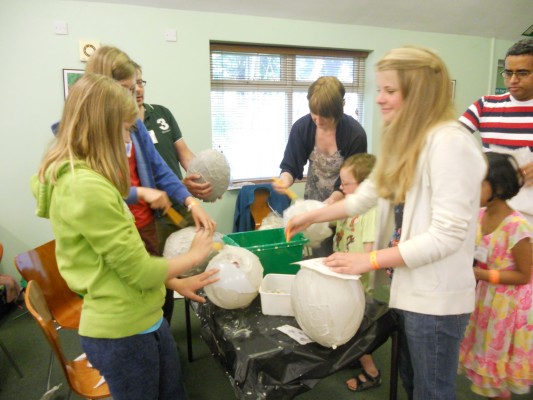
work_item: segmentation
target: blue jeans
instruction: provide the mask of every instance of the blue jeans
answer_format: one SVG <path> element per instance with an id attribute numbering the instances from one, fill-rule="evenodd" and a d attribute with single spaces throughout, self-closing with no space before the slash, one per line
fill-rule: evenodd
<path id="1" fill-rule="evenodd" d="M 183 385 L 181 367 L 177 347 L 167 323 L 164 319 L 159 329 L 154 332 L 116 339 L 104 339 L 81 336 L 81 343 L 89 361 L 105 377 L 114 400 L 186 400 L 187 396 Z"/>
<path id="2" fill-rule="evenodd" d="M 469 314 L 439 316 L 422 314 L 396 309 L 394 310 L 399 317 L 400 331 L 400 353 L 399 366 L 402 382 L 410 400 L 456 400 L 456 383 L 460 345 L 469 319 Z"/>

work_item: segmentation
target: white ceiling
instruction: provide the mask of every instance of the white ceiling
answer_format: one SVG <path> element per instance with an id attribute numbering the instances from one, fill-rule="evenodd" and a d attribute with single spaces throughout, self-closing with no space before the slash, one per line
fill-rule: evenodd
<path id="1" fill-rule="evenodd" d="M 269 17 L 345 24 L 362 25 L 421 31 L 469 35 L 516 41 L 522 38 L 521 34 L 533 24 L 533 0 L 332 0 L 328 1 L 322 0 L 84 0 L 95 2 L 126 4 L 160 8 Z"/>

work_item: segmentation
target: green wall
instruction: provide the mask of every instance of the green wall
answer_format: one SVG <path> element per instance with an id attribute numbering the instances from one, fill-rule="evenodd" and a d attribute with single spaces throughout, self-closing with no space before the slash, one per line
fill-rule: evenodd
<path id="1" fill-rule="evenodd" d="M 367 68 L 366 119 L 364 126 L 369 136 L 370 150 L 375 150 L 378 142 L 379 114 L 374 102 L 375 87 L 372 66 L 389 49 L 407 44 L 415 44 L 434 48 L 444 58 L 456 83 L 456 102 L 459 113 L 480 96 L 494 91 L 497 59 L 501 59 L 512 42 L 476 37 L 289 20 L 238 16 L 227 14 L 202 13 L 77 1 L 43 0 L 1 0 L 0 5 L 0 68 L 2 84 L 0 107 L 3 124 L 2 134 L 0 180 L 1 193 L 0 222 L 0 239 L 5 248 L 0 272 L 15 273 L 12 259 L 17 254 L 53 238 L 49 222 L 34 216 L 34 201 L 29 189 L 28 180 L 37 169 L 45 148 L 52 138 L 49 126 L 60 118 L 63 101 L 62 68 L 85 68 L 79 57 L 78 40 L 94 40 L 121 48 L 143 66 L 147 101 L 162 104 L 171 109 L 193 151 L 199 151 L 210 146 L 210 95 L 209 40 L 270 44 L 371 50 Z M 227 233 L 231 230 L 236 192 L 228 192 L 221 201 L 206 205 L 206 210 L 217 220 L 220 232 Z M 55 20 L 67 21 L 69 35 L 54 35 L 53 24 Z M 165 42 L 164 35 L 165 28 L 176 28 L 178 42 Z M 297 192 L 302 193 L 302 185 L 297 185 Z"/>

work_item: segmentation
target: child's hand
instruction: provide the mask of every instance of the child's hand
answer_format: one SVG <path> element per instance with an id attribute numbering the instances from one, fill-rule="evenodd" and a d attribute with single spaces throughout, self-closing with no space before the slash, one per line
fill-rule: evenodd
<path id="1" fill-rule="evenodd" d="M 186 278 L 179 279 L 175 279 L 172 288 L 185 297 L 197 302 L 203 303 L 205 302 L 205 298 L 196 294 L 195 292 L 200 289 L 206 286 L 219 280 L 219 278 L 212 278 L 212 276 L 220 270 L 213 268 L 208 271 Z"/>
<path id="2" fill-rule="evenodd" d="M 143 200 L 150 205 L 151 209 L 160 209 L 166 212 L 172 205 L 172 204 L 166 192 L 156 189 L 144 187 L 137 187 L 137 195 L 139 199 Z"/>
<path id="3" fill-rule="evenodd" d="M 307 221 L 306 214 L 308 213 L 304 213 L 294 217 L 289 220 L 285 229 L 285 234 L 287 243 L 294 236 L 299 232 L 303 231 L 309 227 L 312 223 L 312 221 Z"/>
<path id="4" fill-rule="evenodd" d="M 529 163 L 521 166 L 521 171 L 524 177 L 524 185 L 527 186 L 533 186 L 533 161 Z"/>
<path id="5" fill-rule="evenodd" d="M 213 248 L 213 231 L 208 229 L 201 228 L 201 229 L 197 231 L 194 237 L 189 250 L 189 254 L 194 261 L 194 264 L 200 263 L 202 261 L 208 256 Z"/>

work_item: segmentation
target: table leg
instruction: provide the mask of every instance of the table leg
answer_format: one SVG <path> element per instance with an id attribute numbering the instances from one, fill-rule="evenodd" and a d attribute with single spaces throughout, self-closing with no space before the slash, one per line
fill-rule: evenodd
<path id="1" fill-rule="evenodd" d="M 192 338 L 191 328 L 190 313 L 190 303 L 189 305 L 190 300 L 186 298 L 184 298 L 185 315 L 187 343 L 187 349 L 188 361 L 191 362 L 193 361 Z"/>

